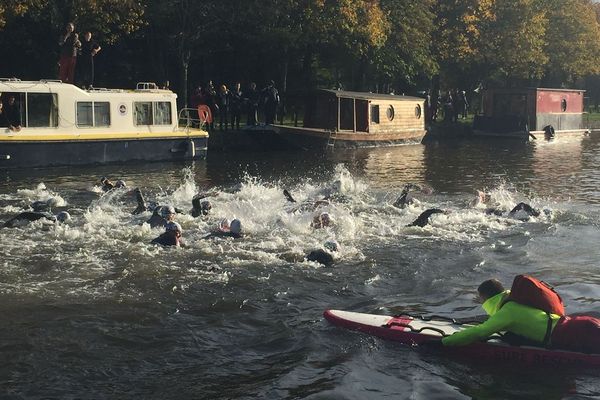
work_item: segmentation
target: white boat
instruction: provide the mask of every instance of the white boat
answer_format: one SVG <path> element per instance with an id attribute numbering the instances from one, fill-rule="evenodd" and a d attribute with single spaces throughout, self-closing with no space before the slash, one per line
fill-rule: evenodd
<path id="1" fill-rule="evenodd" d="M 153 83 L 138 83 L 135 90 L 113 89 L 99 89 L 83 90 L 73 85 L 52 80 L 22 81 L 14 79 L 0 79 L 0 91 L 5 111 L 10 97 L 15 97 L 21 128 L 20 130 L 0 126 L 0 167 L 13 168 L 65 165 L 100 164 L 133 161 L 152 161 L 201 159 L 206 157 L 208 136 L 198 118 L 197 110 L 183 109 L 178 114 L 176 102 L 177 95 L 169 90 L 160 89 Z"/>

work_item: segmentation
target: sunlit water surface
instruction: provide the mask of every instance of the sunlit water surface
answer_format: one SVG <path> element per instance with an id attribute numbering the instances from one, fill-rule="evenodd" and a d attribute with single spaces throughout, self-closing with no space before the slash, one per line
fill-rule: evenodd
<path id="1" fill-rule="evenodd" d="M 402 312 L 431 313 L 460 317 L 482 314 L 472 294 L 480 281 L 496 276 L 508 285 L 516 273 L 530 273 L 556 285 L 570 312 L 599 311 L 600 138 L 595 136 L 536 143 L 498 142 L 427 143 L 423 145 L 321 153 L 287 152 L 209 153 L 208 160 L 191 164 L 164 163 L 141 165 L 2 171 L 0 178 L 0 221 L 26 209 L 31 202 L 54 197 L 74 218 L 66 225 L 37 222 L 15 229 L 0 229 L 0 355 L 0 389 L 2 398 L 116 398 L 197 399 L 259 398 L 368 399 L 391 398 L 434 399 L 463 398 L 492 399 L 521 398 L 550 399 L 600 396 L 599 372 L 590 371 L 539 370 L 451 359 L 331 326 L 321 316 L 325 308 L 392 314 Z M 131 215 L 136 201 L 123 190 L 103 194 L 97 184 L 101 176 L 125 180 L 130 188 L 140 187 L 148 199 L 189 211 L 192 197 L 199 192 L 211 192 L 212 213 L 203 219 L 178 214 L 187 248 L 159 248 L 148 243 L 162 231 L 143 224 L 151 214 Z M 508 210 L 520 200 L 552 211 L 551 216 L 525 221 L 488 216 L 470 203 L 478 189 L 490 191 L 500 206 Z M 342 248 L 333 268 L 305 261 L 303 256 L 329 239 L 337 239 Z M 245 239 L 201 239 L 224 218 L 240 218 L 246 232 Z M 414 193 L 419 202 L 403 210 L 391 206 L 404 184 L 409 182 L 431 187 L 434 192 Z M 288 203 L 281 192 L 287 188 L 301 204 L 334 193 L 332 202 L 315 210 Z M 435 206 L 451 212 L 434 216 L 426 228 L 405 227 L 422 211 Z M 336 223 L 330 228 L 314 230 L 309 226 L 315 213 L 329 211 Z"/>

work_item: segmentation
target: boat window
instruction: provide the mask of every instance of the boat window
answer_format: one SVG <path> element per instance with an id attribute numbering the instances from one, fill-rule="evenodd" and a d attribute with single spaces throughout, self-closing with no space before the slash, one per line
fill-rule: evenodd
<path id="1" fill-rule="evenodd" d="M 155 102 L 154 113 L 154 125 L 169 125 L 172 123 L 171 116 L 171 102 Z"/>
<path id="2" fill-rule="evenodd" d="M 110 102 L 94 102 L 94 126 L 101 126 L 103 127 L 110 126 Z"/>
<path id="3" fill-rule="evenodd" d="M 420 120 L 422 112 L 421 107 L 418 103 L 415 108 L 415 117 Z"/>
<path id="4" fill-rule="evenodd" d="M 93 113 L 92 102 L 77 102 L 77 125 L 81 127 L 93 127 Z"/>
<path id="5" fill-rule="evenodd" d="M 389 121 L 392 121 L 394 118 L 395 113 L 394 109 L 392 105 L 389 105 L 386 111 L 386 115 Z"/>
<path id="6" fill-rule="evenodd" d="M 567 101 L 566 99 L 562 99 L 561 102 L 561 111 L 564 112 L 567 110 Z"/>
<path id="7" fill-rule="evenodd" d="M 379 124 L 380 123 L 379 112 L 379 105 L 371 105 L 371 122 L 375 124 Z"/>
<path id="8" fill-rule="evenodd" d="M 82 127 L 89 127 L 110 126 L 110 102 L 77 102 L 77 126 Z"/>
<path id="9" fill-rule="evenodd" d="M 153 125 L 152 102 L 134 102 L 134 117 L 135 125 Z"/>
<path id="10" fill-rule="evenodd" d="M 57 94 L 53 93 L 27 93 L 27 124 L 26 122 L 27 127 L 58 127 L 58 107 Z"/>

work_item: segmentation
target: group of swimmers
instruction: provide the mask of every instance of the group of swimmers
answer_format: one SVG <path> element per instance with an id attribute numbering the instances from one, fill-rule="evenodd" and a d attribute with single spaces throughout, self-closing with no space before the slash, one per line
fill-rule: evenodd
<path id="1" fill-rule="evenodd" d="M 202 193 L 193 197 L 191 210 L 187 213 L 170 205 L 162 205 L 155 202 L 148 202 L 139 188 L 129 190 L 126 183 L 122 180 L 113 181 L 103 176 L 100 180 L 101 190 L 106 193 L 121 190 L 134 196 L 138 205 L 131 213 L 135 215 L 147 212 L 153 213 L 147 221 L 151 228 L 164 227 L 164 232 L 150 242 L 155 245 L 185 247 L 186 243 L 182 240 L 183 230 L 180 224 L 175 221 L 177 215 L 186 213 L 195 218 L 210 215 L 213 204 L 207 199 L 215 193 Z M 313 212 L 314 216 L 310 226 L 314 229 L 331 228 L 335 222 L 332 215 L 324 209 L 341 194 L 331 189 L 320 199 L 298 202 L 288 190 L 283 190 L 283 195 L 286 200 L 294 205 L 289 212 Z M 20 213 L 4 223 L 3 227 L 10 228 L 41 219 L 59 223 L 67 222 L 71 217 L 65 209 L 53 215 L 52 210 L 58 203 L 53 197 L 45 201 L 37 201 L 31 204 L 31 209 Z M 335 239 L 330 238 L 319 248 L 309 251 L 304 258 L 327 266 L 332 265 L 339 256 L 341 247 Z M 229 237 L 235 239 L 243 238 L 244 234 L 241 219 L 223 219 L 215 229 L 205 235 L 201 239 L 222 238 Z M 432 190 L 424 185 L 408 184 L 403 187 L 400 195 L 392 205 L 401 209 L 418 202 L 411 194 L 416 191 L 425 194 L 431 194 Z M 484 207 L 485 214 L 500 216 L 504 211 L 499 206 L 494 204 L 490 193 L 478 192 L 478 196 L 471 205 L 479 208 Z M 434 214 L 448 214 L 448 211 L 437 208 L 429 208 L 424 211 L 413 221 L 406 226 L 411 227 L 426 227 Z M 519 218 L 538 217 L 542 213 L 525 203 L 519 203 L 507 213 L 508 217 L 517 217 L 521 213 L 525 215 Z"/>

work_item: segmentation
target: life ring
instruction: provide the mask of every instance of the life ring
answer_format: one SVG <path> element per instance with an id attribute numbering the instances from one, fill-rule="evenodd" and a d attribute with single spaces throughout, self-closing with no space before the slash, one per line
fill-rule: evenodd
<path id="1" fill-rule="evenodd" d="M 198 106 L 198 117 L 202 124 L 211 123 L 213 122 L 213 119 L 212 114 L 210 109 L 207 105 L 203 104 L 199 105 Z"/>

